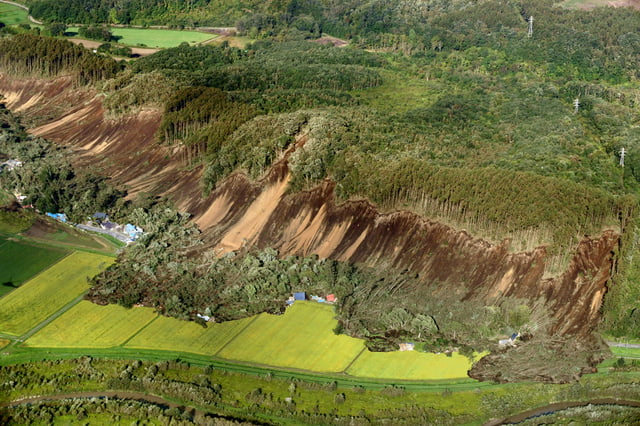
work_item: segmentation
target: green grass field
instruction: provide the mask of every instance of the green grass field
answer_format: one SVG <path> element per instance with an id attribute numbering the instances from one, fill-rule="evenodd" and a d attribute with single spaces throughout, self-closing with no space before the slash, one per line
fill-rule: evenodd
<path id="1" fill-rule="evenodd" d="M 106 268 L 115 259 L 105 256 L 80 252 L 75 252 L 49 268 L 44 274 L 40 274 L 0 300 L 0 332 L 13 335 L 22 335 L 53 314 L 88 289 L 87 278 L 95 275 Z"/>
<path id="2" fill-rule="evenodd" d="M 0 297 L 14 289 L 14 286 L 18 286 L 44 269 L 57 262 L 70 252 L 61 249 L 41 247 L 20 242 L 13 241 L 0 237 L 0 272 Z"/>
<path id="3" fill-rule="evenodd" d="M 188 322 L 166 317 L 160 317 L 152 323 L 129 341 L 124 347 L 142 349 L 158 349 L 170 351 L 181 351 L 204 355 L 214 355 L 250 323 L 255 319 L 253 317 L 217 324 L 210 324 L 205 328 L 193 322 Z"/>
<path id="4" fill-rule="evenodd" d="M 611 350 L 613 354 L 617 357 L 638 358 L 640 359 L 640 348 L 635 348 L 615 347 L 610 347 Z"/>
<path id="5" fill-rule="evenodd" d="M 468 358 L 457 353 L 451 355 L 427 353 L 413 351 L 380 353 L 364 351 L 347 371 L 352 376 L 365 377 L 410 380 L 438 380 L 462 378 L 467 377 L 467 371 L 471 368 L 472 364 Z"/>
<path id="6" fill-rule="evenodd" d="M 28 16 L 28 12 L 21 8 L 11 5 L 3 3 L 0 3 L 0 22 L 2 22 L 6 25 L 16 25 L 22 23 L 29 23 Z"/>
<path id="7" fill-rule="evenodd" d="M 126 340 L 151 321 L 158 316 L 153 310 L 136 308 L 129 309 L 116 305 L 100 306 L 87 301 L 82 301 L 76 305 L 30 338 L 26 346 L 41 347 L 48 347 L 107 348 L 122 345 Z"/>
<path id="8" fill-rule="evenodd" d="M 111 31 L 114 36 L 118 38 L 117 43 L 135 47 L 164 48 L 168 48 L 177 46 L 184 42 L 191 44 L 195 44 L 215 38 L 217 35 L 193 31 L 166 30 L 160 29 L 124 28 L 112 28 Z M 68 33 L 77 33 L 79 28 L 70 26 L 67 30 Z"/>
<path id="9" fill-rule="evenodd" d="M 260 314 L 253 323 L 218 353 L 221 358 L 252 362 L 261 364 L 310 370 L 321 372 L 339 372 L 345 370 L 351 362 L 365 347 L 363 341 L 343 335 L 334 335 L 333 330 L 337 324 L 331 307 L 312 302 L 297 302 L 287 310 L 285 315 L 279 316 Z"/>
<path id="10" fill-rule="evenodd" d="M 137 46 L 142 45 L 155 48 L 165 48 L 177 46 L 184 42 L 191 44 L 196 44 L 214 38 L 215 35 L 192 31 L 163 30 L 155 29 L 120 28 L 113 28 L 112 32 L 114 36 L 121 37 L 117 42 L 132 46 Z"/>

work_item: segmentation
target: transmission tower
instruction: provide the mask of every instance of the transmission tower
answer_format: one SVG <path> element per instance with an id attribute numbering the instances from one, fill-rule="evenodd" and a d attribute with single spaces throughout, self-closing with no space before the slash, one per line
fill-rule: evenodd
<path id="1" fill-rule="evenodd" d="M 619 163 L 620 167 L 624 167 L 624 162 L 625 154 L 627 153 L 624 147 L 620 149 L 620 159 Z"/>
<path id="2" fill-rule="evenodd" d="M 579 99 L 577 98 L 576 98 L 573 103 L 574 107 L 574 114 L 578 113 L 580 105 Z"/>
<path id="3" fill-rule="evenodd" d="M 534 19 L 531 15 L 528 21 L 529 25 L 528 30 L 528 37 L 531 38 L 533 34 L 533 25 Z"/>

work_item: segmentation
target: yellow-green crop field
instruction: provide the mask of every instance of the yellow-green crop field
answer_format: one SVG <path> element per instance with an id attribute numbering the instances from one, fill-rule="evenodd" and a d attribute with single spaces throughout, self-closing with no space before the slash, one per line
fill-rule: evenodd
<path id="1" fill-rule="evenodd" d="M 122 345 L 126 340 L 151 321 L 158 316 L 152 309 L 137 308 L 127 309 L 118 305 L 99 306 L 87 301 L 82 301 L 45 327 L 28 340 L 26 346 L 37 347 L 49 347 L 106 348 Z"/>
<path id="2" fill-rule="evenodd" d="M 456 352 L 448 356 L 444 354 L 436 354 L 412 351 L 400 352 L 389 352 L 383 353 L 364 351 L 346 372 L 352 376 L 376 378 L 410 380 L 441 380 L 467 377 L 467 371 L 472 367 L 472 362 L 466 357 Z"/>
<path id="3" fill-rule="evenodd" d="M 260 314 L 255 321 L 219 352 L 218 356 L 228 359 L 245 361 L 268 365 L 304 369 L 321 372 L 342 372 L 365 347 L 363 341 L 343 335 L 334 335 L 333 330 L 337 324 L 331 307 L 316 303 L 298 301 L 288 309 L 285 315 L 277 316 L 266 314 Z"/>
<path id="4" fill-rule="evenodd" d="M 8 340 L 4 339 L 0 339 L 0 348 L 2 348 L 9 344 L 11 342 Z"/>
<path id="5" fill-rule="evenodd" d="M 230 360 L 320 372 L 343 372 L 358 377 L 406 380 L 441 380 L 467 377 L 466 372 L 471 366 L 469 359 L 456 353 L 450 356 L 413 352 L 374 353 L 367 351 L 362 340 L 332 333 L 336 323 L 332 307 L 311 302 L 297 302 L 281 316 L 265 314 L 220 324 L 210 324 L 205 328 L 198 324 L 161 316 L 148 308 L 126 309 L 117 305 L 99 306 L 86 301 L 81 301 L 25 342 L 26 347 L 77 348 L 108 348 L 120 346 L 132 349 L 160 350 L 216 356 Z"/>
<path id="6" fill-rule="evenodd" d="M 157 319 L 128 342 L 124 347 L 140 349 L 154 349 L 187 352 L 205 355 L 214 355 L 250 323 L 255 319 L 255 316 L 235 321 L 231 321 L 217 324 L 212 322 L 205 328 L 193 322 L 188 322 L 166 317 L 159 317 Z"/>
<path id="7" fill-rule="evenodd" d="M 62 308 L 68 303 L 88 289 L 87 278 L 94 276 L 107 267 L 114 259 L 110 257 L 82 252 L 75 252 L 49 268 L 43 273 L 30 280 L 0 300 L 0 332 L 17 336 L 25 333 Z"/>

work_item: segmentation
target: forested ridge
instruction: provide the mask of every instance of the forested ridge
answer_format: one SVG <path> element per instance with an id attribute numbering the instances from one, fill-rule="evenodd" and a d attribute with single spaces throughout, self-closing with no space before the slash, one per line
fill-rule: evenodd
<path id="1" fill-rule="evenodd" d="M 530 251 L 541 245 L 558 259 L 556 273 L 563 271 L 578 242 L 587 235 L 596 236 L 605 228 L 622 234 L 613 277 L 602 312 L 605 332 L 638 337 L 637 288 L 637 197 L 640 186 L 640 148 L 638 122 L 640 38 L 636 35 L 640 12 L 628 9 L 603 8 L 588 12 L 557 8 L 551 1 L 354 1 L 338 3 L 326 0 L 255 3 L 154 2 L 51 2 L 31 1 L 31 14 L 51 22 L 192 25 L 236 25 L 239 32 L 254 39 L 243 49 L 228 45 L 178 46 L 126 64 L 79 48 L 66 41 L 24 34 L 0 38 L 0 69 L 7 75 L 49 77 L 71 74 L 78 85 L 97 87 L 104 97 L 103 104 L 115 118 L 149 106 L 163 110 L 157 142 L 179 148 L 181 166 L 203 168 L 202 193 L 207 195 L 238 170 L 257 180 L 288 151 L 289 193 L 311 189 L 330 178 L 339 201 L 364 198 L 386 211 L 408 210 L 446 223 L 496 244 L 508 238 L 512 251 Z M 524 301 L 507 299 L 490 309 L 451 297 L 444 311 L 430 301 L 415 305 L 403 302 L 421 285 L 421 277 L 399 271 L 381 271 L 314 258 L 279 258 L 277 252 L 248 250 L 221 258 L 194 256 L 202 242 L 198 231 L 182 215 L 149 198 L 122 209 L 144 228 L 162 224 L 95 281 L 91 297 L 100 303 L 147 304 L 168 315 L 189 319 L 205 309 L 221 321 L 266 311 L 279 312 L 284 296 L 299 289 L 340 294 L 338 313 L 344 331 L 368 339 L 371 348 L 386 350 L 402 339 L 414 339 L 430 347 L 475 345 L 478 350 L 499 333 L 536 328 L 545 312 L 532 312 Z M 345 37 L 352 45 L 342 48 L 323 46 L 312 41 L 324 33 Z M 395 289 L 385 304 L 374 297 L 381 287 Z M 527 18 L 536 16 L 532 37 L 527 36 Z M 463 317 L 473 310 L 477 315 L 475 324 L 465 324 Z M 358 309 L 357 304 L 375 307 L 376 317 Z M 625 167 L 619 167 L 621 148 L 626 151 Z"/>

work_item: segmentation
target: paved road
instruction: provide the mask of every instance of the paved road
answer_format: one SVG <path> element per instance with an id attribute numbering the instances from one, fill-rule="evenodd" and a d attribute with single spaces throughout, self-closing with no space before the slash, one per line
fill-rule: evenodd
<path id="1" fill-rule="evenodd" d="M 3 3 L 15 6 L 28 11 L 30 9 L 26 6 L 21 4 L 6 0 L 0 0 L 0 3 Z M 44 25 L 42 21 L 37 20 L 30 15 L 29 14 L 28 18 L 32 23 L 40 25 Z"/>
<path id="2" fill-rule="evenodd" d="M 75 226 L 80 229 L 109 235 L 125 243 L 131 242 L 131 238 L 128 235 L 113 231 L 104 229 L 99 227 L 90 226 L 88 225 L 79 224 Z"/>

